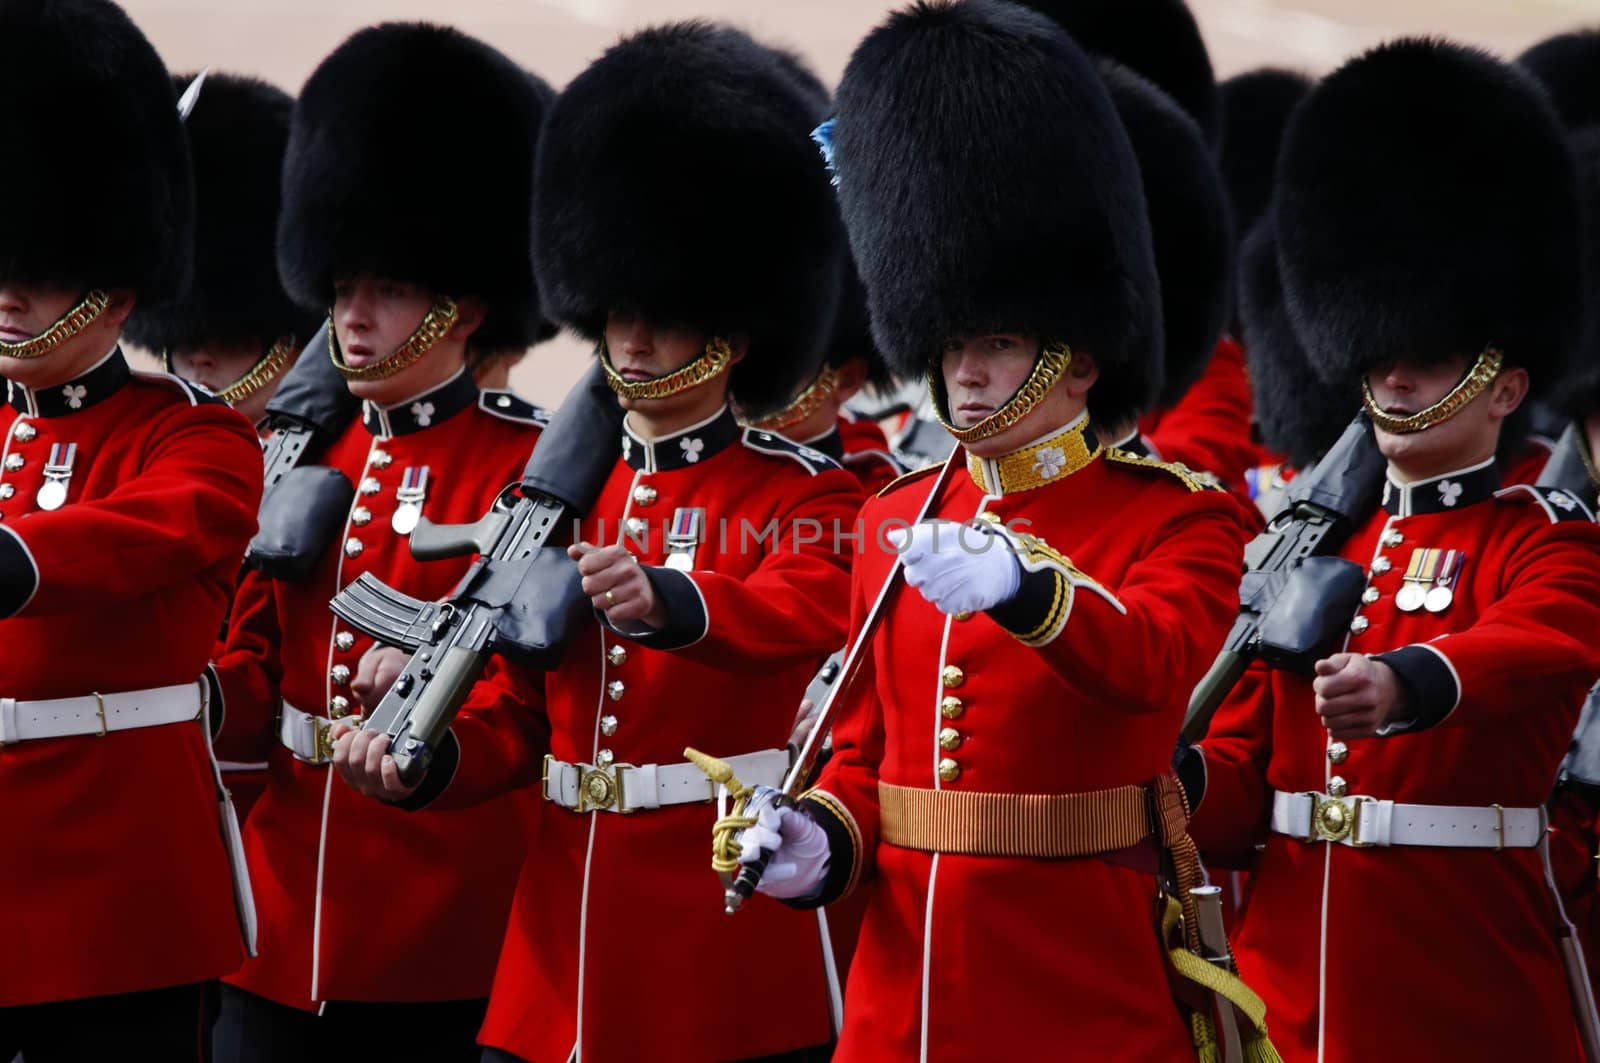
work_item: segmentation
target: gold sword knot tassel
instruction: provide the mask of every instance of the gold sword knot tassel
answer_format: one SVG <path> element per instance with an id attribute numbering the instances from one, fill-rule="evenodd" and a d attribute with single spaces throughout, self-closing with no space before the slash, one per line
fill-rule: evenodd
<path id="1" fill-rule="evenodd" d="M 732 802 L 731 810 L 714 823 L 712 831 L 713 845 L 712 868 L 722 879 L 725 886 L 731 886 L 740 869 L 739 856 L 742 849 L 736 834 L 756 825 L 756 818 L 745 813 L 754 789 L 742 783 L 734 774 L 730 765 L 726 762 L 703 753 L 691 747 L 684 750 L 685 758 L 698 767 L 712 783 L 725 789 Z"/>

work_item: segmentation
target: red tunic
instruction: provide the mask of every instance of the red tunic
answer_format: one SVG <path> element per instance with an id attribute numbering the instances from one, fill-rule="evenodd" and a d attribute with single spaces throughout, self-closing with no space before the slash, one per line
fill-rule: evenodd
<path id="1" fill-rule="evenodd" d="M 461 768 L 453 780 L 437 764 L 424 789 L 446 787 L 439 804 L 450 807 L 513 786 L 539 786 L 541 748 L 529 741 L 519 700 L 543 704 L 550 723 L 549 752 L 566 763 L 600 763 L 606 750 L 620 764 L 681 764 L 685 745 L 725 757 L 784 747 L 804 688 L 822 661 L 844 641 L 849 541 L 836 553 L 833 525 L 850 530 L 861 503 L 856 481 L 818 452 L 756 430 L 741 431 L 727 412 L 653 445 L 625 435 L 624 453 L 581 531 L 590 542 L 617 542 L 622 520 L 646 521 L 623 539 L 645 566 L 663 566 L 669 555 L 665 532 L 692 510 L 703 510 L 704 541 L 684 561 L 693 571 L 650 570 L 672 621 L 657 635 L 629 639 L 598 623 L 584 629 L 539 692 L 519 669 L 498 672 L 504 690 L 498 705 L 475 696 L 456 724 Z M 693 1061 L 761 1056 L 828 1042 L 830 1026 L 816 917 L 774 905 L 757 905 L 733 920 L 724 914 L 707 844 L 715 806 L 695 802 L 626 814 L 569 811 L 548 804 L 521 880 L 481 1041 L 537 1063 L 565 1063 L 575 1050 L 583 1060 Z M 748 1024 L 734 1018 L 763 988 L 732 974 L 736 966 L 776 960 L 785 966 L 780 998 Z"/>
<path id="2" fill-rule="evenodd" d="M 856 476 L 867 498 L 873 496 L 906 471 L 892 453 L 885 433 L 876 421 L 844 410 L 839 417 L 838 430 L 842 446 L 841 464 Z"/>
<path id="3" fill-rule="evenodd" d="M 1207 784 L 1191 830 L 1200 846 L 1233 849 L 1266 843 L 1253 872 L 1248 914 L 1235 938 L 1241 974 L 1267 1001 L 1271 1036 L 1285 1058 L 1343 1063 L 1447 1058 L 1577 1060 L 1576 1032 L 1553 934 L 1558 918 L 1539 849 L 1361 848 L 1306 842 L 1266 831 L 1273 792 L 1328 792 L 1337 775 L 1351 794 L 1426 805 L 1534 808 L 1544 805 L 1588 687 L 1600 670 L 1600 572 L 1595 563 L 1600 531 L 1574 502 L 1516 486 L 1493 498 L 1498 476 L 1490 465 L 1387 491 L 1387 504 L 1347 544 L 1341 555 L 1368 567 L 1370 598 L 1353 622 L 1347 650 L 1383 656 L 1415 693 L 1416 725 L 1392 736 L 1332 745 L 1316 713 L 1309 677 L 1274 671 L 1223 706 L 1203 746 Z M 1442 612 L 1399 610 L 1395 601 L 1414 549 L 1461 549 L 1465 558 L 1451 604 Z"/>
<path id="4" fill-rule="evenodd" d="M 71 383 L 36 393 L 13 383 L 0 414 L 0 618 L 0 696 L 22 700 L 61 698 L 195 683 L 205 668 L 256 519 L 262 476 L 261 452 L 248 420 L 172 376 L 131 374 L 120 352 Z M 180 723 L 92 736 L 39 739 L 0 747 L 0 1007 L 136 991 L 210 979 L 237 968 L 243 953 L 205 736 L 200 725 Z M 77 444 L 65 505 L 46 512 L 35 504 L 53 444 Z"/>
<path id="5" fill-rule="evenodd" d="M 1172 997 L 1155 924 L 1156 878 L 1100 859 L 1048 860 L 933 854 L 880 842 L 877 783 L 991 793 L 1076 793 L 1149 782 L 1167 771 L 1190 688 L 1206 668 L 1233 614 L 1246 525 L 1237 502 L 1171 466 L 1100 448 L 1085 466 L 1064 475 L 1058 463 L 1022 458 L 1022 485 L 987 494 L 968 471 L 957 471 L 929 514 L 962 522 L 990 512 L 1068 556 L 1099 588 L 1080 586 L 1054 624 L 1027 643 L 992 612 L 956 621 L 904 586 L 899 587 L 834 733 L 836 751 L 810 801 L 834 842 L 824 903 L 863 880 L 873 886 L 847 991 L 845 1031 L 835 1058 L 846 1062 L 897 1059 L 1059 1058 L 1069 1044 L 1074 1058 L 1167 1061 L 1194 1057 L 1190 1031 Z M 916 519 L 935 480 L 927 473 L 911 475 L 864 508 L 866 526 Z M 858 626 L 890 569 L 893 557 L 879 547 L 858 561 L 853 579 L 853 622 Z M 985 462 L 979 474 L 995 484 L 994 463 Z"/>
<path id="6" fill-rule="evenodd" d="M 1246 472 L 1261 463 L 1261 449 L 1251 438 L 1253 404 L 1242 347 L 1229 336 L 1221 337 L 1203 375 L 1172 408 L 1142 419 L 1140 429 L 1163 460 L 1180 463 L 1196 470 L 1210 472 L 1239 497 L 1247 497 Z"/>
<path id="7" fill-rule="evenodd" d="M 421 564 L 410 556 L 409 539 L 390 527 L 407 470 L 429 468 L 422 513 L 439 523 L 475 522 L 505 486 L 520 477 L 544 416 L 506 392 L 479 392 L 465 372 L 434 391 L 382 412 L 369 403 L 322 460 L 347 474 L 358 489 L 346 527 L 306 583 L 278 582 L 252 571 L 240 587 L 226 654 L 218 663 L 229 714 L 218 749 L 239 760 L 268 760 L 271 779 L 244 829 L 260 920 L 260 953 L 228 981 L 281 1004 L 311 1010 L 321 1000 L 426 1001 L 479 998 L 487 996 L 524 847 L 524 831 L 509 798 L 465 812 L 418 817 L 364 798 L 336 780 L 330 766 L 303 763 L 277 741 L 278 696 L 289 706 L 330 719 L 352 712 L 349 680 L 373 640 L 338 623 L 328 610 L 329 598 L 366 571 L 402 592 L 428 601 L 446 595 L 465 572 L 471 557 Z"/>

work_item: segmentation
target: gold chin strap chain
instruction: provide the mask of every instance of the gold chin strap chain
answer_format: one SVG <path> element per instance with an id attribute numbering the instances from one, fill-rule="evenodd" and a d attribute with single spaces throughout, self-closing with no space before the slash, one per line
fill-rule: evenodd
<path id="1" fill-rule="evenodd" d="M 46 355 L 74 336 L 103 313 L 109 303 L 109 295 L 99 288 L 88 291 L 76 305 L 44 332 L 34 338 L 18 343 L 0 341 L 0 356 L 18 359 L 32 359 Z"/>
<path id="2" fill-rule="evenodd" d="M 708 342 L 704 351 L 688 364 L 677 370 L 652 379 L 636 382 L 627 381 L 616 370 L 602 344 L 599 358 L 609 386 L 619 397 L 633 400 L 667 398 L 708 382 L 728 370 L 733 361 L 732 347 L 725 340 L 714 337 Z"/>
<path id="3" fill-rule="evenodd" d="M 347 381 L 372 381 L 390 378 L 414 364 L 452 328 L 460 316 L 455 299 L 443 294 L 436 296 L 430 309 L 408 339 L 388 356 L 376 362 L 360 367 L 349 367 L 343 360 L 331 319 L 328 331 L 329 353 L 334 365 Z"/>
<path id="4" fill-rule="evenodd" d="M 832 394 L 839 382 L 839 373 L 835 368 L 825 366 L 809 386 L 784 408 L 763 418 L 743 421 L 745 426 L 762 430 L 777 432 L 804 421 L 819 409 L 828 396 Z"/>
<path id="5" fill-rule="evenodd" d="M 267 352 L 252 368 L 231 384 L 219 391 L 218 396 L 230 404 L 236 404 L 260 390 L 279 376 L 293 356 L 298 346 L 294 336 L 283 336 L 278 339 Z"/>
<path id="6" fill-rule="evenodd" d="M 1440 400 L 1422 411 L 1405 417 L 1394 417 L 1378 407 L 1367 379 L 1363 378 L 1363 398 L 1366 411 L 1376 427 L 1390 434 L 1410 434 L 1422 431 L 1448 420 L 1477 397 L 1496 379 L 1502 368 L 1503 358 L 1501 352 L 1493 348 L 1486 348 L 1478 357 L 1474 365 L 1456 386 Z"/>
<path id="7" fill-rule="evenodd" d="M 1071 361 L 1072 355 L 1069 347 L 1063 343 L 1049 342 L 1043 346 L 1028 378 L 1003 407 L 974 425 L 964 429 L 956 427 L 949 418 L 946 408 L 948 401 L 938 366 L 930 363 L 926 373 L 936 415 L 943 426 L 962 444 L 988 439 L 1012 427 L 1034 410 L 1064 374 Z"/>

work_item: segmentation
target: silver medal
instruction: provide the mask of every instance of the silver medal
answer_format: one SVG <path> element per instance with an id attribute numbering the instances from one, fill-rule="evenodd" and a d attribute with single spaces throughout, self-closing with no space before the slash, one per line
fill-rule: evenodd
<path id="1" fill-rule="evenodd" d="M 68 491 L 65 481 L 58 479 L 49 479 L 42 484 L 37 493 L 36 502 L 39 509 L 47 511 L 53 511 L 58 509 L 65 503 Z"/>
<path id="2" fill-rule="evenodd" d="M 1396 607 L 1405 612 L 1413 612 L 1423 607 L 1426 601 L 1427 593 L 1421 584 L 1414 582 L 1406 582 L 1396 596 Z"/>
<path id="3" fill-rule="evenodd" d="M 1430 613 L 1442 613 L 1450 607 L 1453 601 L 1453 590 L 1448 586 L 1436 586 L 1426 593 L 1425 606 Z"/>
<path id="4" fill-rule="evenodd" d="M 408 536 L 417 527 L 421 514 L 421 504 L 408 504 L 400 505 L 394 513 L 391 520 L 391 526 L 394 532 L 402 536 Z"/>
<path id="5" fill-rule="evenodd" d="M 428 466 L 406 467 L 403 473 L 401 485 L 396 494 L 398 505 L 391 519 L 391 526 L 394 532 L 402 536 L 408 536 L 417 526 L 420 519 L 428 485 L 430 471 Z"/>

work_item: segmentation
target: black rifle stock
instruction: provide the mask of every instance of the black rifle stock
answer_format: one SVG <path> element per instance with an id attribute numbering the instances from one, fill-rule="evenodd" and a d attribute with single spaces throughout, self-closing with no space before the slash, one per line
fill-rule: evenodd
<path id="1" fill-rule="evenodd" d="M 306 578 L 342 526 L 354 490 L 344 473 L 315 464 L 355 417 L 360 405 L 327 355 L 327 322 L 308 342 L 266 406 L 270 434 L 264 452 L 264 489 L 258 517 L 260 529 L 248 548 L 246 563 L 274 578 L 295 581 Z"/>
<path id="2" fill-rule="evenodd" d="M 333 612 L 355 628 L 412 654 L 405 668 L 363 726 L 387 734 L 401 779 L 411 785 L 420 780 L 469 692 L 494 653 L 544 671 L 555 665 L 571 631 L 590 611 L 575 564 L 566 555 L 562 535 L 598 495 L 617 458 L 622 413 L 597 366 L 572 390 L 541 436 L 520 482 L 503 490 L 485 517 L 471 525 L 437 525 L 423 518 L 411 535 L 412 553 L 421 561 L 476 553 L 480 555 L 451 594 L 440 602 L 424 602 L 398 592 L 366 573 L 341 591 L 329 605 Z"/>
<path id="3" fill-rule="evenodd" d="M 1365 414 L 1356 417 L 1322 460 L 1289 483 L 1284 507 L 1245 549 L 1239 612 L 1218 657 L 1192 693 L 1182 732 L 1183 741 L 1194 742 L 1203 737 L 1213 714 L 1260 650 L 1261 621 L 1283 592 L 1295 570 L 1308 558 L 1336 553 L 1357 525 L 1378 506 L 1385 477 L 1385 464 Z"/>

